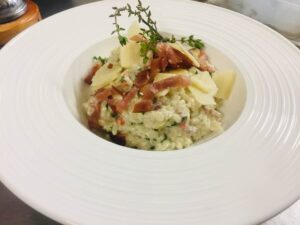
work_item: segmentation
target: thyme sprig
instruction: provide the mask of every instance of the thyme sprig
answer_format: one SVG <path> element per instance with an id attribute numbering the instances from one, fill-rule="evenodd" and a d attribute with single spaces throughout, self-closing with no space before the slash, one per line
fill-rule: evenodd
<path id="1" fill-rule="evenodd" d="M 121 13 L 125 11 L 127 11 L 127 6 L 119 8 L 113 6 L 114 14 L 112 14 L 108 17 L 112 17 L 114 18 L 114 22 L 113 25 L 115 26 L 115 30 L 111 33 L 112 35 L 116 33 L 118 36 L 119 41 L 122 46 L 126 45 L 126 44 L 128 41 L 127 37 L 124 36 L 120 33 L 125 30 L 125 29 L 120 26 L 118 22 L 118 17 L 121 17 L 122 15 Z"/>
<path id="2" fill-rule="evenodd" d="M 129 17 L 133 16 L 137 17 L 139 23 L 146 25 L 147 29 L 141 28 L 141 34 L 147 41 L 141 41 L 141 48 L 140 53 L 143 58 L 145 64 L 148 60 L 148 51 L 155 51 L 157 43 L 162 42 L 167 42 L 174 43 L 178 41 L 191 47 L 200 49 L 204 47 L 204 44 L 201 39 L 196 39 L 192 34 L 188 37 L 183 37 L 177 40 L 174 36 L 168 37 L 164 37 L 158 32 L 157 23 L 156 21 L 152 19 L 152 14 L 150 10 L 150 6 L 144 7 L 141 1 L 142 0 L 138 0 L 138 3 L 134 9 L 131 5 L 127 4 L 127 5 L 119 8 L 117 7 L 113 7 L 114 13 L 109 16 L 114 18 L 114 22 L 115 30 L 111 33 L 113 34 L 117 33 L 120 44 L 123 46 L 127 44 L 128 40 L 127 36 L 123 36 L 121 32 L 125 30 L 118 22 L 118 17 L 121 17 L 123 12 L 127 12 Z"/>
<path id="3" fill-rule="evenodd" d="M 203 44 L 202 40 L 198 39 L 196 39 L 195 40 L 194 35 L 190 35 L 188 38 L 184 37 L 183 36 L 180 40 L 181 43 L 189 45 L 190 47 L 200 49 L 204 47 L 204 42 Z"/>

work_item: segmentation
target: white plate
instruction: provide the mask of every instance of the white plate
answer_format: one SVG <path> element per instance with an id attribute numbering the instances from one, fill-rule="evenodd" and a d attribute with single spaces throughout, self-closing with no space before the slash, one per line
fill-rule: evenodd
<path id="1" fill-rule="evenodd" d="M 66 11 L 43 21 L 24 32 L 3 48 L 0 53 L 0 179 L 20 198 L 39 211 L 65 224 L 104 225 L 184 225 L 228 225 L 255 224 L 267 219 L 290 205 L 300 196 L 300 106 L 297 101 L 300 97 L 300 51 L 283 37 L 265 26 L 239 14 L 223 9 L 190 1 L 168 0 L 142 1 L 150 4 L 162 30 L 180 35 L 193 33 L 204 40 L 217 61 L 222 58 L 238 68 L 239 81 L 229 107 L 235 115 L 228 123 L 228 129 L 221 135 L 209 141 L 184 150 L 164 152 L 141 151 L 118 146 L 105 141 L 88 131 L 80 122 L 80 116 L 76 110 L 79 77 L 84 75 L 90 62 L 90 54 L 94 54 L 102 41 L 109 37 L 112 22 L 108 17 L 112 6 L 124 3 L 116 0 L 107 0 Z M 130 19 L 123 19 L 124 27 L 130 23 Z M 219 67 L 227 67 L 220 62 Z M 129 0 L 133 5 L 137 1 Z"/>

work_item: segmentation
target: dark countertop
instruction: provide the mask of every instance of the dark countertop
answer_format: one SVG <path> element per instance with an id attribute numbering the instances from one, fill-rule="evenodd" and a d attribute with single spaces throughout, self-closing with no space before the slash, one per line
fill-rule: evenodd
<path id="1" fill-rule="evenodd" d="M 35 0 L 39 7 L 42 15 L 42 18 L 45 18 L 61 11 L 77 6 L 84 4 L 91 3 L 91 2 L 95 2 L 98 0 Z"/>
<path id="2" fill-rule="evenodd" d="M 21 201 L 13 194 L 0 182 L 0 225 L 60 225 L 60 224 L 42 215 Z M 39 5 L 43 19 L 58 12 L 80 5 L 97 1 L 95 0 L 36 0 L 35 2 Z M 300 224 L 300 221 L 296 218 L 300 218 L 300 200 L 295 205 L 284 212 L 278 216 L 267 222 L 262 225 L 285 225 Z"/>

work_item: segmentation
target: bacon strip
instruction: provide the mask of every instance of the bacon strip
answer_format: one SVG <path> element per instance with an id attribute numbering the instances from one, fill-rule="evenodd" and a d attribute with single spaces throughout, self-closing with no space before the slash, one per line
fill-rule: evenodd
<path id="1" fill-rule="evenodd" d="M 125 120 L 121 117 L 118 117 L 116 121 L 118 125 L 123 126 L 125 124 Z"/>
<path id="2" fill-rule="evenodd" d="M 152 81 L 155 77 L 161 70 L 160 67 L 161 69 L 161 60 L 160 58 L 156 58 L 151 61 L 150 70 L 150 75 Z"/>
<path id="3" fill-rule="evenodd" d="M 183 54 L 169 45 L 165 43 L 158 43 L 156 49 L 155 56 L 157 57 L 152 61 L 155 61 L 151 65 L 151 70 L 156 71 L 154 70 L 158 68 L 161 71 L 165 71 L 168 67 L 173 68 L 188 68 L 194 65 L 193 64 L 193 63 Z"/>
<path id="4" fill-rule="evenodd" d="M 153 84 L 158 90 L 159 92 L 165 89 L 172 87 L 186 87 L 190 85 L 191 83 L 191 81 L 189 77 L 185 75 L 179 75 L 171 77 L 164 79 L 154 83 Z"/>
<path id="5" fill-rule="evenodd" d="M 174 69 L 179 68 L 189 68 L 193 66 L 193 65 L 192 61 L 188 58 L 182 53 L 175 49 L 172 50 L 174 50 L 174 54 L 175 54 L 177 58 L 180 58 L 181 62 L 177 61 L 178 62 L 173 61 L 176 63 L 170 62 L 170 67 Z"/>
<path id="6" fill-rule="evenodd" d="M 124 96 L 122 100 L 117 100 L 112 98 L 113 96 L 120 95 L 118 91 L 113 87 L 114 88 L 105 89 L 101 89 L 96 92 L 95 97 L 98 101 L 96 105 L 93 113 L 88 119 L 88 121 L 90 129 L 97 128 L 99 128 L 98 122 L 100 114 L 100 104 L 102 101 L 106 101 L 113 111 L 119 113 L 127 109 L 131 100 L 134 98 L 137 93 L 138 89 L 134 87 Z"/>
<path id="7" fill-rule="evenodd" d="M 150 71 L 148 70 L 144 70 L 146 71 L 142 71 L 140 72 L 136 75 L 135 84 L 136 87 L 140 88 L 144 86 L 148 83 L 149 83 L 151 77 L 150 76 Z"/>
<path id="8" fill-rule="evenodd" d="M 121 112 L 127 109 L 131 100 L 134 98 L 137 93 L 138 89 L 135 87 L 133 87 L 124 97 L 116 106 L 116 111 L 120 113 Z"/>
<path id="9" fill-rule="evenodd" d="M 113 95 L 114 91 L 111 89 L 100 89 L 95 95 L 96 99 L 100 102 L 105 100 L 109 97 Z"/>
<path id="10" fill-rule="evenodd" d="M 141 91 L 143 95 L 143 99 L 153 99 L 153 98 L 159 91 L 154 84 L 153 82 L 152 84 L 148 84 L 141 89 Z"/>
<path id="11" fill-rule="evenodd" d="M 95 97 L 97 100 L 96 104 L 92 107 L 94 107 L 94 112 L 88 118 L 88 124 L 90 129 L 98 129 L 102 127 L 98 124 L 98 121 L 100 117 L 100 103 L 103 101 L 107 100 L 108 102 L 108 103 L 114 112 L 115 107 L 113 106 L 117 103 L 112 104 L 111 101 L 113 101 L 113 99 L 108 99 L 112 96 L 118 94 L 113 88 L 109 89 L 102 89 L 98 90 L 95 94 Z"/>
<path id="12" fill-rule="evenodd" d="M 136 104 L 135 105 L 133 111 L 134 113 L 138 113 L 151 111 L 155 108 L 154 107 L 152 100 L 142 100 Z"/>
<path id="13" fill-rule="evenodd" d="M 179 76 L 175 76 L 161 80 L 157 82 L 150 84 L 148 84 L 141 89 L 142 92 L 144 97 L 142 98 L 147 99 L 151 99 L 159 92 L 164 90 L 168 88 L 175 87 L 186 87 L 190 85 L 191 83 L 190 79 L 188 76 L 182 75 L 177 75 Z"/>
<path id="14" fill-rule="evenodd" d="M 84 81 L 86 84 L 90 85 L 92 84 L 92 80 L 98 70 L 100 69 L 101 65 L 99 64 L 95 64 L 91 69 L 85 78 Z"/>
<path id="15" fill-rule="evenodd" d="M 168 63 L 171 65 L 176 65 L 174 66 L 182 64 L 184 61 L 184 56 L 179 51 L 174 49 L 170 47 L 169 47 L 167 51 Z"/>
<path id="16" fill-rule="evenodd" d="M 107 89 L 102 88 L 98 90 L 95 94 L 96 99 L 100 102 L 103 101 L 107 100 L 109 97 L 117 95 L 121 95 L 118 90 L 114 87 Z"/>
<path id="17" fill-rule="evenodd" d="M 128 92 L 131 87 L 130 86 L 127 82 L 123 82 L 121 83 L 117 86 L 112 86 L 120 93 Z"/>
<path id="18" fill-rule="evenodd" d="M 211 73 L 215 72 L 215 67 L 211 64 L 209 62 L 208 56 L 205 51 L 197 49 L 192 49 L 194 50 L 190 50 L 190 51 L 195 57 L 199 63 L 200 64 L 199 69 L 202 71 L 207 71 Z"/>
<path id="19" fill-rule="evenodd" d="M 107 99 L 107 102 L 110 107 L 115 114 L 117 111 L 116 106 L 119 104 L 120 100 L 112 99 Z"/>
<path id="20" fill-rule="evenodd" d="M 160 70 L 161 71 L 165 71 L 168 65 L 168 50 L 171 48 L 166 44 L 162 43 L 158 43 L 160 44 L 157 44 L 156 48 L 156 52 L 155 52 L 158 57 L 158 67 Z"/>

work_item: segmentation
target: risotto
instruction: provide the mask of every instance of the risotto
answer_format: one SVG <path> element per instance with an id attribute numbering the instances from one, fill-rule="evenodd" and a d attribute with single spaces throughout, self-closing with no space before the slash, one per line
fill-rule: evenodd
<path id="1" fill-rule="evenodd" d="M 131 25 L 125 38 L 119 34 L 120 46 L 113 50 L 108 58 L 95 57 L 95 63 L 89 74 L 85 77 L 85 82 L 89 85 L 90 95 L 84 105 L 90 130 L 103 131 L 109 136 L 111 140 L 133 148 L 162 151 L 186 148 L 196 142 L 211 135 L 215 135 L 223 131 L 222 124 L 223 115 L 220 110 L 221 103 L 229 97 L 234 84 L 235 76 L 233 71 L 220 72 L 211 64 L 205 51 L 204 45 L 187 45 L 183 38 L 178 41 L 174 37 L 158 40 L 150 49 L 151 38 L 143 33 L 144 29 L 136 22 Z M 188 40 L 192 40 L 199 44 L 199 39 L 195 40 L 191 35 Z"/>

